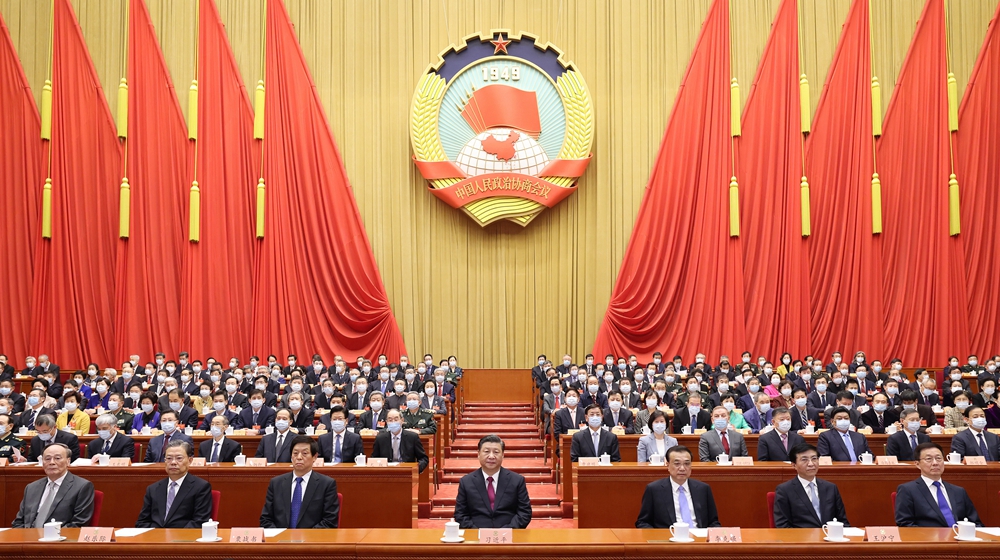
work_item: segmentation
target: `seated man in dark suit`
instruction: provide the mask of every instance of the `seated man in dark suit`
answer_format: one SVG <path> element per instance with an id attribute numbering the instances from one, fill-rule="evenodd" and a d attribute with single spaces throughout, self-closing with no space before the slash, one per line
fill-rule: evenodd
<path id="1" fill-rule="evenodd" d="M 570 389 L 565 392 L 565 402 L 566 406 L 555 411 L 554 417 L 554 430 L 557 435 L 565 434 L 571 429 L 581 429 L 586 426 L 586 417 L 583 407 L 579 406 L 579 392 L 575 389 Z"/>
<path id="2" fill-rule="evenodd" d="M 217 391 L 212 396 L 212 411 L 205 415 L 197 429 L 208 431 L 212 424 L 213 419 L 218 416 L 222 416 L 226 418 L 228 424 L 231 425 L 235 423 L 238 417 L 237 413 L 228 409 L 227 402 L 227 394 L 223 391 Z"/>
<path id="3" fill-rule="evenodd" d="M 262 438 L 255 454 L 255 458 L 266 458 L 267 463 L 286 463 L 291 461 L 291 442 L 295 435 L 291 430 L 290 426 L 291 412 L 287 409 L 281 409 L 276 412 L 275 428 L 273 433 L 266 435 Z"/>
<path id="4" fill-rule="evenodd" d="M 586 409 L 590 404 L 597 404 L 603 409 L 608 407 L 608 396 L 601 392 L 598 378 L 595 376 L 590 376 L 586 381 L 581 391 L 580 401 L 580 405 Z"/>
<path id="5" fill-rule="evenodd" d="M 204 458 L 209 463 L 228 463 L 235 462 L 235 457 L 242 454 L 242 444 L 226 437 L 225 432 L 230 426 L 228 419 L 225 416 L 217 415 L 212 420 L 210 428 L 211 439 L 206 440 L 201 443 L 199 447 L 199 455 Z"/>
<path id="6" fill-rule="evenodd" d="M 337 528 L 340 506 L 338 498 L 336 480 L 313 470 L 314 459 L 319 455 L 319 446 L 310 436 L 298 435 L 291 442 L 291 457 L 293 471 L 273 478 L 268 485 L 264 506 L 260 518 L 260 526 L 264 528 Z"/>
<path id="7" fill-rule="evenodd" d="M 833 520 L 841 522 L 846 526 L 850 526 L 842 499 L 836 484 L 818 478 L 819 456 L 817 449 L 804 441 L 792 447 L 787 456 L 798 474 L 796 478 L 778 485 L 775 492 L 774 509 L 774 520 L 776 528 L 819 528 Z"/>
<path id="8" fill-rule="evenodd" d="M 600 457 L 607 452 L 612 462 L 621 462 L 618 444 L 617 436 L 609 431 L 602 428 L 603 422 L 603 412 L 599 405 L 591 404 L 586 410 L 588 429 L 582 429 L 572 436 L 571 460 L 576 463 L 579 457 Z"/>
<path id="9" fill-rule="evenodd" d="M 481 468 L 467 474 L 460 480 L 453 518 L 458 522 L 461 528 L 510 528 L 517 529 L 526 528 L 531 521 L 532 511 L 524 477 L 502 467 L 505 444 L 500 437 L 492 434 L 480 439 L 478 446 L 478 457 Z"/>
<path id="10" fill-rule="evenodd" d="M 959 432 L 952 437 L 951 450 L 960 454 L 963 459 L 968 456 L 983 456 L 989 462 L 997 461 L 1000 457 L 1000 437 L 986 430 L 987 420 L 984 410 L 976 405 L 966 409 L 964 414 L 968 429 Z"/>
<path id="11" fill-rule="evenodd" d="M 613 391 L 607 395 L 608 407 L 604 412 L 603 425 L 609 429 L 620 427 L 624 429 L 626 434 L 634 434 L 634 420 L 631 411 L 627 408 L 623 408 L 623 399 L 622 394 L 618 391 Z"/>
<path id="12" fill-rule="evenodd" d="M 357 456 L 364 454 L 363 443 L 360 436 L 347 428 L 346 411 L 341 405 L 334 405 L 329 414 L 330 431 L 320 436 L 318 441 L 321 455 L 325 462 L 353 464 Z"/>
<path id="13" fill-rule="evenodd" d="M 334 393 L 329 399 L 329 409 L 339 406 L 344 409 L 346 416 L 346 425 L 348 430 L 355 431 L 358 418 L 346 409 L 346 396 L 341 393 Z M 331 431 L 331 424 L 330 411 L 319 417 L 318 426 L 324 426 L 327 431 Z"/>
<path id="14" fill-rule="evenodd" d="M 288 399 L 288 408 L 291 412 L 291 416 L 290 420 L 291 426 L 297 429 L 299 433 L 304 433 L 305 428 L 313 426 L 315 413 L 311 408 L 306 407 L 303 403 L 303 398 L 301 393 L 292 393 Z"/>
<path id="15" fill-rule="evenodd" d="M 891 407 L 888 396 L 883 393 L 876 393 L 872 398 L 872 406 L 865 412 L 861 416 L 861 421 L 864 425 L 872 428 L 873 433 L 881 434 L 886 432 L 884 427 L 895 424 L 900 420 L 898 411 Z"/>
<path id="16" fill-rule="evenodd" d="M 930 406 L 917 403 L 917 392 L 910 390 L 904 390 L 900 396 L 902 405 L 896 410 L 901 413 L 908 409 L 916 409 L 920 416 L 922 422 L 921 431 L 926 431 L 926 428 L 938 424 L 936 415 Z"/>
<path id="17" fill-rule="evenodd" d="M 160 427 L 164 432 L 150 439 L 145 454 L 145 462 L 163 462 L 166 448 L 173 441 L 184 441 L 193 447 L 193 440 L 188 436 L 178 429 L 177 416 L 175 412 L 168 410 L 161 415 L 160 420 Z"/>
<path id="18" fill-rule="evenodd" d="M 711 427 L 711 414 L 707 411 L 702 409 L 702 399 L 699 393 L 690 394 L 687 400 L 687 406 L 676 409 L 673 420 L 673 433 L 680 434 L 685 426 L 690 426 L 692 430 L 699 429 L 707 429 Z"/>
<path id="19" fill-rule="evenodd" d="M 92 483 L 69 472 L 68 468 L 71 462 L 71 449 L 61 443 L 54 443 L 45 448 L 42 454 L 42 463 L 46 477 L 26 485 L 19 510 L 12 524 L 12 528 L 42 528 L 45 523 L 54 520 L 62 523 L 62 527 L 81 527 L 89 523 L 93 513 L 94 488 Z"/>
<path id="20" fill-rule="evenodd" d="M 266 427 L 274 425 L 275 413 L 270 407 L 265 406 L 265 402 L 264 391 L 256 389 L 251 389 L 248 401 L 249 406 L 241 410 L 235 421 L 232 422 L 234 429 L 256 430 L 256 434 L 263 434 Z"/>
<path id="21" fill-rule="evenodd" d="M 144 498 L 143 505 L 136 523 L 136 528 L 182 528 L 197 529 L 210 519 L 212 504 L 211 486 L 208 481 L 187 473 L 195 450 L 187 441 L 177 440 L 169 443 L 165 451 L 165 469 L 168 477 L 148 486 Z"/>
<path id="22" fill-rule="evenodd" d="M 161 417 L 161 423 L 164 410 L 172 411 L 176 414 L 179 427 L 185 427 L 190 426 L 194 428 L 198 426 L 198 412 L 185 403 L 187 395 L 178 389 L 174 389 L 166 395 L 169 408 L 165 409 L 160 407 Z M 170 384 L 173 379 L 168 379 L 166 384 Z M 158 401 L 162 404 L 163 398 Z"/>
<path id="23" fill-rule="evenodd" d="M 931 441 L 930 437 L 919 431 L 920 421 L 918 412 L 914 409 L 904 410 L 901 419 L 902 428 L 887 438 L 886 455 L 894 456 L 901 461 L 910 461 L 914 460 L 913 452 L 919 444 Z"/>
<path id="24" fill-rule="evenodd" d="M 98 417 L 95 422 L 99 438 L 95 439 L 88 444 L 87 451 L 89 457 L 102 454 L 120 458 L 124 457 L 133 458 L 135 451 L 134 441 L 127 434 L 119 432 L 115 415 L 106 413 Z"/>
<path id="25" fill-rule="evenodd" d="M 19 393 L 13 391 L 13 381 L 9 379 L 6 379 L 0 382 L 0 396 L 9 400 L 11 407 L 5 414 L 11 415 L 13 420 L 15 415 L 19 415 L 24 410 L 26 401 L 25 397 Z"/>
<path id="26" fill-rule="evenodd" d="M 375 392 L 370 395 L 369 406 L 369 410 L 367 410 L 358 417 L 354 428 L 356 433 L 360 433 L 363 429 L 382 430 L 385 428 L 388 409 L 384 407 L 384 398 L 381 393 Z"/>
<path id="27" fill-rule="evenodd" d="M 939 527 L 952 527 L 956 521 L 968 520 L 979 526 L 983 526 L 973 503 L 963 487 L 950 484 L 942 480 L 945 464 L 945 459 L 942 447 L 932 441 L 918 445 L 914 452 L 921 475 L 917 480 L 898 485 L 895 503 L 895 521 L 898 526 Z"/>
<path id="28" fill-rule="evenodd" d="M 372 458 L 385 458 L 392 462 L 418 462 L 418 472 L 423 472 L 429 462 L 419 435 L 407 430 L 402 430 L 402 415 L 398 410 L 394 409 L 387 412 L 387 429 L 379 432 L 374 441 Z"/>
<path id="29" fill-rule="evenodd" d="M 757 461 L 783 461 L 788 460 L 790 450 L 797 445 L 805 442 L 803 437 L 791 430 L 792 422 L 792 416 L 788 409 L 783 407 L 778 407 L 772 413 L 772 425 L 774 429 L 760 435 L 758 439 L 757 456 Z"/>
<path id="30" fill-rule="evenodd" d="M 789 409 L 791 416 L 792 426 L 791 430 L 797 433 L 804 433 L 807 426 L 811 425 L 815 428 L 822 428 L 822 421 L 819 416 L 822 411 L 809 405 L 808 400 L 808 395 L 804 389 L 800 388 L 793 389 L 793 402 L 794 406 Z"/>
<path id="31" fill-rule="evenodd" d="M 692 455 L 689 449 L 683 446 L 675 446 L 666 451 L 666 461 L 669 477 L 647 484 L 642 499 L 641 508 L 635 523 L 636 528 L 668 528 L 676 522 L 685 522 L 691 527 L 703 528 L 720 526 L 712 490 L 708 484 L 689 478 L 692 470 Z"/>
<path id="32" fill-rule="evenodd" d="M 830 456 L 832 461 L 839 462 L 858 462 L 861 454 L 870 451 L 867 441 L 864 435 L 850 430 L 851 424 L 849 411 L 843 407 L 837 407 L 830 412 L 832 429 L 822 433 L 818 439 L 818 451 L 821 456 Z"/>
<path id="33" fill-rule="evenodd" d="M 30 441 L 27 457 L 28 462 L 37 461 L 42 455 L 45 449 L 56 444 L 62 444 L 69 448 L 71 455 L 71 462 L 79 458 L 80 450 L 78 437 L 71 433 L 56 429 L 56 418 L 50 414 L 43 414 L 34 419 L 34 423 L 37 434 Z"/>

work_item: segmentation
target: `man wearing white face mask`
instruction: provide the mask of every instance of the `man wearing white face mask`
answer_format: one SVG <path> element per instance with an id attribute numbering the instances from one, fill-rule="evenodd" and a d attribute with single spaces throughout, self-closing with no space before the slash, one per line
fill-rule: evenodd
<path id="1" fill-rule="evenodd" d="M 604 411 L 604 426 L 610 429 L 617 427 L 624 429 L 626 434 L 634 434 L 634 419 L 631 411 L 627 408 L 623 407 L 622 394 L 616 390 L 608 394 L 608 406 Z"/>
<path id="2" fill-rule="evenodd" d="M 255 388 L 250 393 L 247 407 L 241 410 L 236 419 L 232 424 L 235 429 L 256 430 L 258 434 L 263 434 L 266 427 L 273 426 L 275 418 L 275 412 L 269 407 L 265 406 L 265 400 L 264 391 Z"/>
<path id="3" fill-rule="evenodd" d="M 236 455 L 242 454 L 242 445 L 235 441 L 230 439 L 225 436 L 226 429 L 230 427 L 230 423 L 226 417 L 222 416 L 214 416 L 211 422 L 210 429 L 211 439 L 202 442 L 199 447 L 199 456 L 206 458 L 207 463 L 227 463 L 234 462 Z"/>
<path id="4" fill-rule="evenodd" d="M 144 461 L 148 463 L 157 462 L 164 463 L 165 451 L 170 442 L 177 441 L 185 441 L 194 449 L 193 440 L 179 429 L 177 414 L 170 409 L 161 413 L 159 426 L 163 431 L 163 433 L 152 438 L 147 446 Z"/>
<path id="5" fill-rule="evenodd" d="M 128 436 L 118 431 L 116 416 L 106 413 L 98 417 L 95 421 L 98 437 L 87 445 L 88 456 L 93 457 L 100 454 L 118 458 L 124 457 L 133 458 L 135 453 L 134 441 Z"/>
<path id="6" fill-rule="evenodd" d="M 729 411 L 724 407 L 720 406 L 713 409 L 711 415 L 712 422 L 711 429 L 706 430 L 699 438 L 699 459 L 703 462 L 715 461 L 719 455 L 724 454 L 734 457 L 744 457 L 749 456 L 743 435 L 729 427 Z"/>
<path id="7" fill-rule="evenodd" d="M 265 458 L 268 463 L 284 463 L 291 462 L 291 442 L 296 434 L 291 427 L 291 411 L 284 408 L 276 411 L 275 429 L 271 434 L 267 434 L 262 438 L 255 454 L 255 458 Z"/>
<path id="8" fill-rule="evenodd" d="M 774 410 L 772 416 L 772 429 L 761 435 L 758 440 L 757 461 L 786 461 L 790 450 L 795 446 L 805 442 L 804 438 L 792 430 L 792 414 L 787 408 L 779 407 Z"/>
<path id="9" fill-rule="evenodd" d="M 346 410 L 341 406 L 334 406 L 330 412 L 330 431 L 318 438 L 320 453 L 326 463 L 338 463 L 353 464 L 357 456 L 364 454 L 362 438 L 352 431 L 347 429 Z"/>
<path id="10" fill-rule="evenodd" d="M 403 429 L 403 423 L 401 413 L 397 410 L 389 410 L 386 415 L 387 422 L 386 429 L 382 431 L 376 436 L 373 446 L 372 458 L 386 458 L 391 462 L 418 463 L 418 473 L 425 469 L 429 461 L 419 436 L 413 432 Z"/>
<path id="11" fill-rule="evenodd" d="M 754 395 L 755 407 L 748 410 L 744 413 L 744 419 L 751 428 L 751 433 L 758 433 L 767 425 L 771 423 L 772 418 L 770 398 L 765 392 L 759 392 Z"/>
<path id="12" fill-rule="evenodd" d="M 920 417 L 916 410 L 912 409 L 904 412 L 900 419 L 902 429 L 888 437 L 886 445 L 886 455 L 895 456 L 900 461 L 914 461 L 913 451 L 919 444 L 931 441 L 930 437 L 920 431 Z"/>
<path id="13" fill-rule="evenodd" d="M 404 427 L 406 430 L 423 435 L 436 433 L 436 423 L 433 416 L 434 410 L 420 408 L 420 394 L 416 392 L 411 392 L 406 395 L 406 406 L 401 411 Z"/>
<path id="14" fill-rule="evenodd" d="M 238 417 L 237 413 L 229 409 L 226 402 L 227 394 L 220 390 L 212 395 L 212 411 L 206 414 L 198 429 L 203 430 L 209 430 L 215 417 L 221 416 L 226 418 L 228 424 L 232 424 L 236 422 Z"/>
<path id="15" fill-rule="evenodd" d="M 952 451 L 960 454 L 963 459 L 968 456 L 984 456 L 987 462 L 992 462 L 1000 460 L 1000 437 L 988 431 L 988 422 L 985 411 L 976 405 L 966 409 L 964 415 L 970 429 L 959 432 L 953 437 L 951 444 Z"/>
<path id="16" fill-rule="evenodd" d="M 609 454 L 611 462 L 621 462 L 617 436 L 608 430 L 603 428 L 603 411 L 599 406 L 591 404 L 585 411 L 587 423 L 587 429 L 582 429 L 572 436 L 571 455 L 571 460 L 576 463 L 580 457 L 600 457 L 604 454 Z"/>
<path id="17" fill-rule="evenodd" d="M 860 457 L 864 453 L 871 453 L 865 435 L 850 430 L 851 424 L 850 412 L 845 407 L 837 407 L 832 410 L 829 416 L 832 428 L 819 435 L 818 442 L 818 449 L 820 456 L 829 456 L 833 462 L 858 462 Z"/>
<path id="18" fill-rule="evenodd" d="M 600 386 L 598 378 L 595 375 L 583 380 L 579 385 L 572 385 L 581 392 L 580 405 L 585 409 L 591 404 L 596 404 L 606 410 L 608 403 L 608 396 L 600 391 Z"/>

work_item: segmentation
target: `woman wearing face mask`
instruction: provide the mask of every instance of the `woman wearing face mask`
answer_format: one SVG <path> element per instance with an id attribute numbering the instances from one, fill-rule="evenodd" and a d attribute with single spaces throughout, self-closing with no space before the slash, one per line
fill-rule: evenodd
<path id="1" fill-rule="evenodd" d="M 774 372 L 770 362 L 765 367 L 764 371 L 765 375 L 764 376 L 767 381 L 763 388 L 765 394 L 774 399 L 780 396 L 780 391 L 781 377 L 778 373 Z"/>
<path id="2" fill-rule="evenodd" d="M 772 397 L 771 404 L 772 410 L 781 407 L 791 409 L 794 405 L 794 399 L 791 397 L 794 390 L 794 384 L 788 380 L 784 380 L 779 383 L 778 388 L 779 393 L 777 397 Z"/>
<path id="3" fill-rule="evenodd" d="M 457 358 L 454 356 L 448 356 L 448 365 L 451 375 L 455 379 L 461 379 L 464 372 L 462 368 L 458 366 L 457 362 Z"/>
<path id="4" fill-rule="evenodd" d="M 996 391 L 997 383 L 992 380 L 986 380 L 980 387 L 980 392 L 972 397 L 973 404 L 985 410 L 992 405 L 995 409 L 999 403 L 998 403 Z"/>
<path id="5" fill-rule="evenodd" d="M 56 423 L 56 428 L 62 430 L 68 426 L 77 436 L 88 434 L 90 430 L 90 416 L 82 410 L 80 406 L 81 396 L 75 392 L 71 392 L 64 395 L 64 411 L 58 417 Z"/>
<path id="6" fill-rule="evenodd" d="M 741 410 L 735 406 L 736 399 L 735 394 L 729 393 L 722 397 L 720 405 L 727 409 L 729 412 L 729 422 L 735 430 L 752 429 L 746 421 Z"/>
<path id="7" fill-rule="evenodd" d="M 638 413 L 634 416 L 634 424 L 633 428 L 635 433 L 643 433 L 642 427 L 648 427 L 649 419 L 653 412 L 657 411 L 659 407 L 664 405 L 654 389 L 650 389 L 643 394 Z M 658 384 L 662 386 L 662 381 Z"/>
<path id="8" fill-rule="evenodd" d="M 199 392 L 195 395 L 191 397 L 191 407 L 200 414 L 207 414 L 211 411 L 213 399 L 212 394 L 214 393 L 211 382 L 204 382 L 199 385 Z"/>
<path id="9" fill-rule="evenodd" d="M 962 390 L 958 390 L 951 394 L 952 404 L 944 409 L 944 428 L 953 428 L 959 431 L 966 429 L 967 426 L 964 420 L 964 413 L 971 405 L 972 398 L 970 394 Z"/>
<path id="10" fill-rule="evenodd" d="M 639 439 L 637 453 L 637 462 L 648 462 L 651 455 L 658 455 L 665 458 L 667 450 L 674 446 L 678 445 L 677 440 L 666 433 L 667 429 L 667 417 L 663 411 L 656 410 L 650 414 L 645 425 L 649 433 Z M 641 414 L 646 411 L 640 411 Z"/>
<path id="11" fill-rule="evenodd" d="M 854 358 L 848 366 L 849 373 L 854 373 L 858 366 L 865 366 L 866 371 L 870 371 L 871 367 L 866 360 L 866 356 L 864 352 L 860 351 L 856 353 Z"/>
<path id="12" fill-rule="evenodd" d="M 998 379 L 997 362 L 990 358 L 986 363 L 983 371 L 979 373 L 977 380 L 980 387 L 988 379 L 995 381 Z"/>
<path id="13" fill-rule="evenodd" d="M 424 383 L 421 399 L 420 407 L 423 409 L 433 409 L 435 414 L 446 414 L 446 404 L 444 398 L 437 395 L 437 386 L 435 380 L 429 380 Z"/>
<path id="14" fill-rule="evenodd" d="M 793 372 L 792 367 L 793 362 L 791 354 L 786 352 L 781 355 L 776 371 L 781 375 L 783 379 Z"/>
<path id="15" fill-rule="evenodd" d="M 134 417 L 132 427 L 132 434 L 140 434 L 144 426 L 154 430 L 159 427 L 160 420 L 160 416 L 159 412 L 154 410 L 157 399 L 156 395 L 150 392 L 146 392 L 141 395 L 139 399 L 139 410 Z"/>

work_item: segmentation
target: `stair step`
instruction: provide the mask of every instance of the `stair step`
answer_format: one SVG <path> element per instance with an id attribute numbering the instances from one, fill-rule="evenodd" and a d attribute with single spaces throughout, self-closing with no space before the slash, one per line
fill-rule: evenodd
<path id="1" fill-rule="evenodd" d="M 538 519 L 563 519 L 563 512 L 561 506 L 536 506 L 532 503 L 532 522 Z M 451 518 L 454 514 L 454 506 L 450 507 L 441 507 L 431 508 L 430 515 L 431 518 Z"/>
<path id="2" fill-rule="evenodd" d="M 498 435 L 504 439 L 539 439 L 538 430 L 532 427 L 511 429 L 503 429 L 502 426 L 498 429 L 497 427 L 490 428 L 466 427 L 456 429 L 456 438 L 471 438 L 478 439 L 484 436 L 492 434 Z"/>
<path id="3" fill-rule="evenodd" d="M 508 424 L 512 423 L 523 424 L 534 424 L 534 419 L 533 415 L 513 414 L 502 412 L 486 413 L 480 412 L 472 414 L 467 413 L 461 420 L 461 424 L 478 423 L 501 423 Z"/>
<path id="4" fill-rule="evenodd" d="M 536 450 L 524 449 L 526 450 L 514 449 L 515 450 L 508 449 L 505 453 L 505 458 L 536 458 L 541 459 L 544 455 L 544 451 L 540 449 Z M 476 449 L 462 449 L 460 450 L 451 450 L 451 458 L 474 458 L 478 457 L 478 453 Z"/>

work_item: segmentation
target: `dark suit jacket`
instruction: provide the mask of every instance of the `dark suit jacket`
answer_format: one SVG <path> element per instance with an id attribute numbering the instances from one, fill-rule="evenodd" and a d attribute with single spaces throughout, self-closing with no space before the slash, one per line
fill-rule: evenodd
<path id="1" fill-rule="evenodd" d="M 757 457 L 758 461 L 788 461 L 788 453 L 782 443 L 779 432 L 775 429 L 768 432 L 760 436 L 758 440 Z M 805 442 L 804 438 L 793 431 L 789 431 L 787 435 L 788 449 L 792 449 L 795 445 Z"/>
<path id="2" fill-rule="evenodd" d="M 671 479 L 667 477 L 648 484 L 643 494 L 640 512 L 634 525 L 638 528 L 668 528 L 678 520 L 674 507 Z M 712 490 L 708 484 L 689 478 L 688 484 L 694 509 L 697 528 L 720 527 Z"/>
<path id="3" fill-rule="evenodd" d="M 340 506 L 338 498 L 336 480 L 312 470 L 304 495 L 295 528 L 337 528 Z M 268 485 L 265 502 L 260 518 L 260 526 L 264 528 L 290 527 L 291 501 L 294 473 L 290 472 L 272 479 Z"/>
<path id="4" fill-rule="evenodd" d="M 817 488 L 821 518 L 818 518 L 807 493 L 803 487 L 798 476 L 777 486 L 775 493 L 774 510 L 774 519 L 776 528 L 818 528 L 835 519 L 846 526 L 850 526 L 844 505 L 837 486 L 833 483 L 818 478 L 814 478 Z"/>
<path id="5" fill-rule="evenodd" d="M 63 482 L 59 487 L 54 498 L 46 521 L 53 519 L 62 523 L 64 527 L 82 527 L 89 523 L 93 513 L 94 489 L 93 484 L 85 479 L 76 476 L 68 472 Z M 30 528 L 34 526 L 43 493 L 49 482 L 49 478 L 45 477 L 29 484 L 25 487 L 24 494 L 20 507 L 12 526 L 14 528 Z"/>
<path id="6" fill-rule="evenodd" d="M 387 409 L 383 408 L 377 415 L 371 410 L 367 410 L 359 416 L 355 424 L 354 429 L 356 433 L 360 433 L 361 430 L 366 429 L 384 430 L 386 423 Z M 373 427 L 372 419 L 373 415 L 377 416 L 375 420 L 375 427 Z"/>
<path id="7" fill-rule="evenodd" d="M 71 452 L 71 460 L 74 461 L 80 457 L 80 448 L 78 438 L 76 435 L 58 429 L 50 442 L 55 443 L 61 443 L 67 445 Z M 38 460 L 43 453 L 46 446 L 37 435 L 31 439 L 27 457 L 29 462 Z"/>
<path id="8" fill-rule="evenodd" d="M 287 463 L 291 462 L 291 441 L 297 435 L 290 430 L 286 432 L 281 448 L 276 450 L 278 432 L 277 429 L 270 434 L 264 436 L 258 446 L 255 457 L 260 458 L 266 458 L 268 463 Z"/>
<path id="9" fill-rule="evenodd" d="M 353 464 L 356 457 L 364 454 L 363 443 L 360 435 L 355 433 L 349 429 L 345 428 L 341 438 L 341 448 L 342 462 L 348 464 Z M 325 462 L 332 462 L 334 457 L 335 445 L 334 438 L 336 434 L 332 430 L 318 438 L 320 453 Z"/>
<path id="10" fill-rule="evenodd" d="M 887 438 L 886 449 L 886 455 L 895 456 L 901 461 L 910 461 L 914 460 L 913 453 L 913 449 L 910 444 L 909 435 L 903 430 L 899 430 Z M 917 444 L 923 443 L 931 441 L 930 437 L 923 433 L 916 433 Z"/>
<path id="11" fill-rule="evenodd" d="M 609 455 L 612 462 L 621 462 L 618 444 L 617 436 L 608 430 L 601 429 L 597 453 L 595 453 L 590 427 L 581 430 L 572 436 L 571 455 L 571 459 L 574 463 L 581 457 L 599 457 L 606 452 Z"/>
<path id="12" fill-rule="evenodd" d="M 566 434 L 571 429 L 578 429 L 581 424 L 586 424 L 586 418 L 583 407 L 577 406 L 575 414 L 571 414 L 570 410 L 564 407 L 556 411 L 554 424 L 555 434 Z"/>
<path id="13" fill-rule="evenodd" d="M 685 406 L 675 410 L 672 433 L 677 434 L 682 433 L 682 428 L 690 424 L 690 412 Z M 712 427 L 711 414 L 702 408 L 697 415 L 697 429 L 709 429 Z"/>
<path id="14" fill-rule="evenodd" d="M 304 429 L 314 425 L 314 421 L 315 413 L 313 409 L 303 406 L 299 411 L 297 415 L 293 415 L 294 417 L 290 423 L 290 426 L 297 428 L 300 434 L 304 433 Z"/>
<path id="15" fill-rule="evenodd" d="M 797 407 L 790 408 L 792 425 L 791 431 L 796 432 L 805 429 L 806 425 L 802 421 L 800 413 Z M 822 425 L 822 421 L 819 416 L 822 411 L 807 404 L 806 407 L 806 415 L 808 419 L 813 422 L 816 428 L 820 428 Z"/>
<path id="16" fill-rule="evenodd" d="M 580 398 L 579 404 L 580 408 L 585 408 L 592 404 L 598 404 L 603 409 L 608 409 L 608 400 L 605 394 L 599 391 L 595 395 L 591 395 L 588 390 L 585 389 Z"/>
<path id="17" fill-rule="evenodd" d="M 211 483 L 188 473 L 178 490 L 166 519 L 163 518 L 170 479 L 166 478 L 149 485 L 146 490 L 142 508 L 135 526 L 139 528 L 184 528 L 197 529 L 210 519 L 212 504 Z"/>
<path id="18" fill-rule="evenodd" d="M 849 462 L 851 459 L 840 432 L 835 429 L 831 429 L 819 435 L 817 448 L 820 456 L 830 456 L 832 461 L 836 461 Z M 866 438 L 863 435 L 853 431 L 849 431 L 850 436 L 857 459 L 860 463 L 860 455 L 865 452 L 870 452 Z"/>
<path id="19" fill-rule="evenodd" d="M 936 416 L 931 407 L 926 405 L 918 404 L 917 403 L 916 408 L 919 414 L 920 420 L 924 421 L 925 425 L 921 427 L 920 431 L 922 432 L 926 431 L 926 427 L 932 426 L 938 424 Z M 895 408 L 895 411 L 902 416 L 903 408 L 900 406 Z"/>
<path id="20" fill-rule="evenodd" d="M 401 430 L 401 437 L 399 445 L 399 451 L 403 462 L 409 463 L 414 462 L 418 462 L 418 472 L 423 472 L 429 461 L 419 436 L 412 432 L 405 430 Z M 374 458 L 385 458 L 392 461 L 392 447 L 391 434 L 387 429 L 379 432 L 374 441 L 372 456 Z"/>
<path id="21" fill-rule="evenodd" d="M 363 398 L 359 399 L 359 394 L 356 392 L 349 394 L 347 401 L 347 408 L 350 410 L 355 410 L 368 409 L 370 397 L 372 391 L 372 387 L 369 387 L 366 391 Z"/>
<path id="22" fill-rule="evenodd" d="M 205 415 L 201 423 L 196 429 L 204 430 L 206 431 L 210 430 L 212 421 L 218 414 L 214 410 Z M 232 411 L 227 408 L 223 410 L 222 414 L 229 422 L 232 427 L 236 429 L 235 425 L 237 421 L 238 415 L 237 413 Z"/>
<path id="23" fill-rule="evenodd" d="M 164 433 L 150 439 L 146 449 L 144 462 L 164 462 L 163 456 L 164 452 L 163 445 Z M 171 441 L 185 441 L 194 448 L 194 444 L 191 437 L 176 429 L 171 436 Z"/>
<path id="24" fill-rule="evenodd" d="M 619 426 L 624 428 L 626 434 L 634 434 L 634 419 L 631 411 L 623 407 L 618 411 L 618 422 L 616 425 L 614 422 L 613 412 L 609 409 L 604 410 L 604 425 L 610 429 Z"/>
<path id="25" fill-rule="evenodd" d="M 220 463 L 229 463 L 234 462 L 236 456 L 242 454 L 242 445 L 228 437 L 224 437 L 217 461 Z M 200 443 L 198 452 L 200 457 L 202 457 L 209 461 L 211 460 L 212 451 L 215 443 L 214 438 L 210 438 Z"/>
<path id="26" fill-rule="evenodd" d="M 273 426 L 276 414 L 274 410 L 267 406 L 262 406 L 258 413 L 257 424 L 260 428 L 259 434 L 263 434 L 266 427 Z M 251 429 L 254 424 L 253 419 L 253 412 L 252 408 L 248 407 L 240 411 L 235 421 L 232 422 L 234 429 Z"/>
<path id="27" fill-rule="evenodd" d="M 983 456 L 979 443 L 978 436 L 974 434 L 971 427 L 954 435 L 951 444 L 952 451 L 959 453 L 963 458 L 967 456 Z M 994 461 L 1000 460 L 1000 437 L 983 429 L 983 433 L 990 456 L 987 460 Z"/>
<path id="28" fill-rule="evenodd" d="M 935 498 L 921 477 L 898 486 L 895 504 L 895 519 L 897 526 L 942 527 L 948 526 Z M 967 519 L 979 526 L 983 525 L 973 504 L 964 488 L 942 481 L 945 493 L 947 493 L 954 519 L 959 520 Z"/>
<path id="29" fill-rule="evenodd" d="M 135 451 L 134 440 L 124 433 L 119 431 L 115 436 L 109 451 L 109 456 L 120 458 L 125 457 L 130 458 L 134 458 Z M 87 444 L 87 452 L 89 458 L 102 452 L 105 441 L 99 437 Z"/>
<path id="30" fill-rule="evenodd" d="M 880 427 L 879 424 L 877 415 L 873 408 L 870 407 L 869 410 L 861 415 L 861 422 L 866 426 L 872 427 L 873 433 L 885 433 L 884 427 Z M 885 427 L 899 421 L 899 412 L 894 408 L 888 408 L 883 414 L 883 421 Z"/>
<path id="31" fill-rule="evenodd" d="M 18 429 L 22 426 L 28 426 L 28 421 L 29 409 L 26 404 L 24 397 L 21 397 L 21 401 L 24 408 L 16 420 L 14 430 Z M 32 423 L 40 415 L 47 414 L 58 417 L 54 410 L 43 406 L 38 411 L 31 419 Z M 29 426 L 29 430 L 34 428 Z"/>
<path id="32" fill-rule="evenodd" d="M 501 467 L 495 480 L 496 488 L 494 506 L 491 510 L 487 490 L 486 483 L 482 469 L 478 469 L 462 477 L 460 481 L 453 519 L 458 522 L 461 528 L 526 528 L 531 521 L 532 511 L 524 477 L 507 469 Z"/>
<path id="33" fill-rule="evenodd" d="M 825 405 L 822 401 L 818 392 L 814 391 L 807 396 L 807 405 L 820 410 L 824 410 L 828 407 L 836 404 L 836 397 L 835 393 L 831 391 L 829 387 L 828 388 L 824 395 L 825 399 Z"/>

